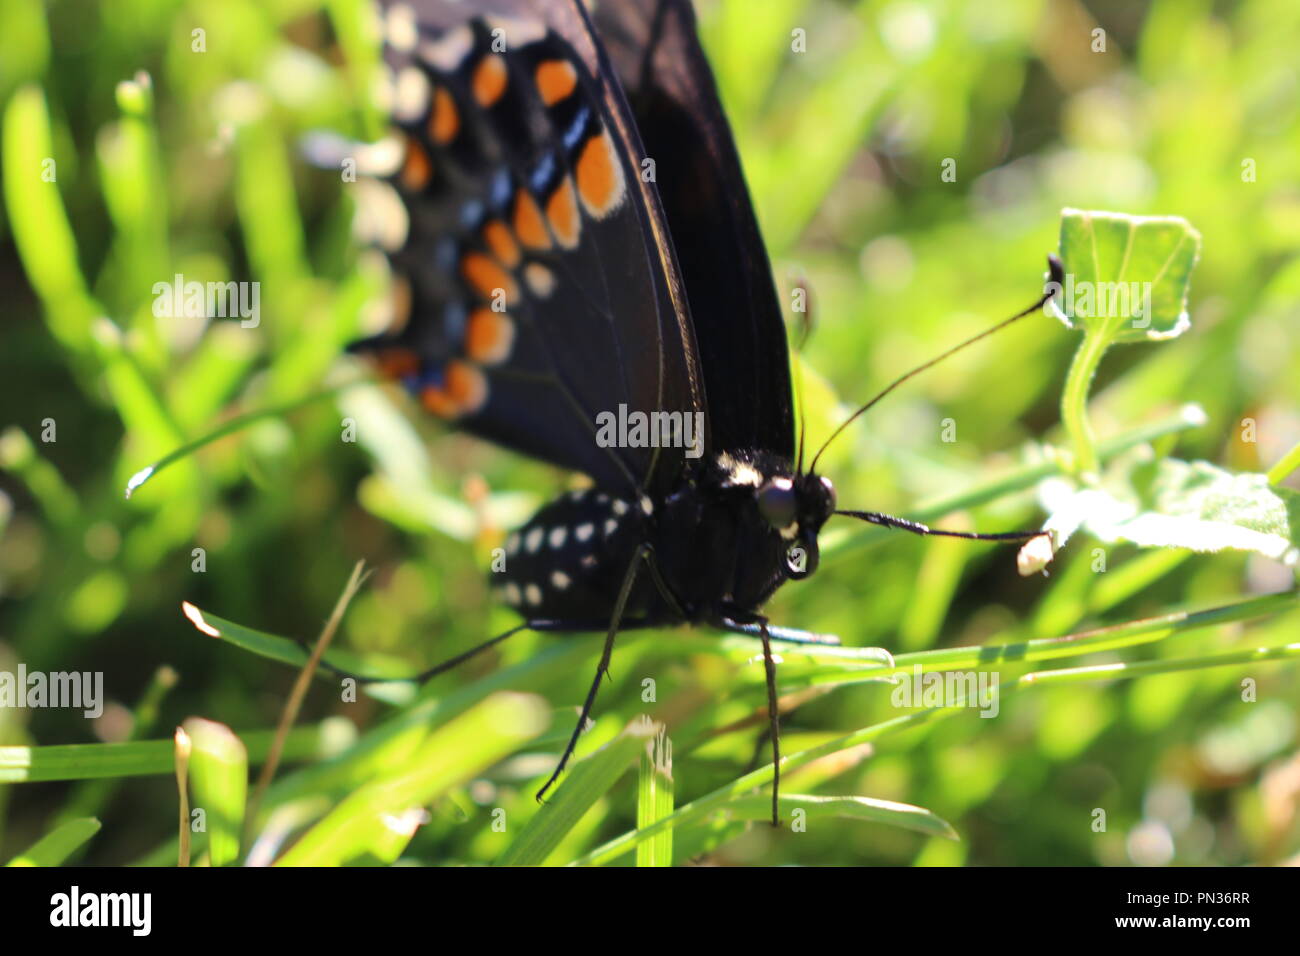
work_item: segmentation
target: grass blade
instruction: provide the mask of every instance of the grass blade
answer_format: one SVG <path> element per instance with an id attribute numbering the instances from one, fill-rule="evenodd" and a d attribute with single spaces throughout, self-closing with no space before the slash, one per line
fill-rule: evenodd
<path id="1" fill-rule="evenodd" d="M 1300 659 L 1300 643 L 1185 659 L 1158 660 L 1130 663 L 1125 662 L 1031 673 L 1000 684 L 998 690 L 1000 696 L 1037 684 L 1064 684 L 1159 675 L 1189 670 L 1241 665 L 1269 660 Z M 773 769 L 770 764 L 742 776 L 722 787 L 680 808 L 668 817 L 647 828 L 629 831 L 574 861 L 569 865 L 599 865 L 611 862 L 665 829 L 696 824 L 737 797 L 771 782 Z M 952 706 L 931 708 L 875 724 L 782 759 L 782 771 L 786 773 L 822 758 L 936 720 L 974 711 L 962 701 Z M 770 806 L 770 798 L 759 795 Z"/>
<path id="2" fill-rule="evenodd" d="M 498 865 L 532 866 L 542 864 L 565 836 L 600 797 L 607 793 L 663 726 L 643 717 L 635 720 L 616 738 L 604 747 L 574 765 L 556 791 L 527 823 L 520 834 L 498 861 Z"/>
<path id="3" fill-rule="evenodd" d="M 637 828 L 645 828 L 672 814 L 674 801 L 672 769 L 672 742 L 662 729 L 653 742 L 647 744 L 641 756 L 638 793 Z M 672 830 L 665 830 L 652 839 L 637 845 L 637 867 L 672 866 Z"/>
<path id="4" fill-rule="evenodd" d="M 30 783 L 173 774 L 175 740 L 170 739 L 116 743 L 0 747 L 0 783 Z M 329 757 L 337 751 L 337 735 L 330 732 L 336 725 L 326 722 L 316 726 L 299 728 L 291 732 L 285 747 L 285 759 L 298 760 Z M 250 762 L 261 763 L 270 751 L 273 731 L 251 731 L 244 735 Z"/>
<path id="5" fill-rule="evenodd" d="M 782 794 L 779 800 L 781 819 L 791 822 L 792 828 L 798 833 L 810 820 L 851 819 L 894 826 L 932 836 L 955 840 L 960 839 L 951 825 L 928 809 L 908 804 L 859 796 L 825 796 Z M 769 822 L 771 817 L 771 798 L 765 794 L 753 794 L 728 801 L 718 812 L 719 816 L 736 820 Z"/>
<path id="6" fill-rule="evenodd" d="M 82 818 L 66 821 L 44 836 L 28 849 L 8 862 L 7 867 L 27 867 L 58 866 L 99 831 L 101 827 L 100 821 L 94 818 Z"/>
<path id="7" fill-rule="evenodd" d="M 132 475 L 125 488 L 125 497 L 129 499 L 142 486 L 167 467 L 184 459 L 212 443 L 266 419 L 281 418 L 301 408 L 333 395 L 357 383 L 349 382 L 313 393 L 289 402 L 235 416 L 197 439 L 184 444 Z"/>
<path id="8" fill-rule="evenodd" d="M 386 774 L 368 782 L 347 797 L 276 862 L 281 866 L 329 866 L 358 861 L 393 863 L 405 847 L 422 817 L 420 809 L 453 787 L 463 784 L 544 730 L 549 718 L 549 708 L 542 699 L 532 695 L 496 693 L 429 735 L 412 757 Z"/>
<path id="9" fill-rule="evenodd" d="M 235 863 L 239 857 L 248 786 L 248 754 L 240 738 L 225 725 L 200 718 L 190 718 L 183 726 L 192 743 L 190 770 L 194 809 L 200 810 L 209 839 L 209 856 L 212 866 L 223 866 Z"/>

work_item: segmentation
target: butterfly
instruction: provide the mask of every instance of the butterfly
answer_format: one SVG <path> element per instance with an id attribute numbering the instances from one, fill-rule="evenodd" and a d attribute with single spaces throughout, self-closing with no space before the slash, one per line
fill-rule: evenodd
<path id="1" fill-rule="evenodd" d="M 494 593 L 523 617 L 523 623 L 420 676 L 438 674 L 522 630 L 605 633 L 603 651 L 573 735 L 538 800 L 563 772 L 593 707 L 619 632 L 692 623 L 757 637 L 762 645 L 773 761 L 773 824 L 778 824 L 780 743 L 773 642 L 838 643 L 837 639 L 773 625 L 760 609 L 784 582 L 806 578 L 818 568 L 818 532 L 835 514 L 924 534 L 1022 542 L 1040 532 L 989 534 L 938 531 L 888 514 L 837 509 L 835 488 L 796 438 L 790 359 L 779 299 L 741 167 L 687 0 L 541 0 L 385 3 L 384 27 L 394 129 L 381 172 L 391 227 L 381 231 L 394 275 L 393 324 L 351 348 L 408 389 L 426 411 L 482 439 L 589 476 L 592 486 L 549 503 L 506 539 L 504 568 L 491 576 Z M 840 431 L 919 368 L 897 380 L 842 424 Z"/>

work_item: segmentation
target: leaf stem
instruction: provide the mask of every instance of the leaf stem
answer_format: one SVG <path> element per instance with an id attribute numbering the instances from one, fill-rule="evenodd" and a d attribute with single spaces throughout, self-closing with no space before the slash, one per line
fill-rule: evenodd
<path id="1" fill-rule="evenodd" d="M 1267 473 L 1269 485 L 1278 486 L 1293 472 L 1300 468 L 1300 443 L 1296 443 Z"/>
<path id="2" fill-rule="evenodd" d="M 1087 417 L 1087 405 L 1090 388 L 1101 359 L 1110 344 L 1110 338 L 1105 329 L 1090 329 L 1085 331 L 1083 340 L 1075 354 L 1068 372 L 1062 395 L 1061 412 L 1062 422 L 1073 446 L 1074 454 L 1073 471 L 1075 475 L 1085 479 L 1092 479 L 1099 475 L 1099 462 L 1094 435 Z"/>

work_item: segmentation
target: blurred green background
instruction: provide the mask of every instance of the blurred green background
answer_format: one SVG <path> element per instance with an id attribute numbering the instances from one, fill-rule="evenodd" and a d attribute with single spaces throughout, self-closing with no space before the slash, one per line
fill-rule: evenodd
<path id="1" fill-rule="evenodd" d="M 102 670 L 110 707 L 93 723 L 69 711 L 0 709 L 0 746 L 163 738 L 193 714 L 244 732 L 273 728 L 295 672 L 200 635 L 181 617 L 181 601 L 273 634 L 314 638 L 357 559 L 374 569 L 336 641 L 371 664 L 434 664 L 511 625 L 513 617 L 490 603 L 483 569 L 505 530 L 568 484 L 568 476 L 438 428 L 394 390 L 354 387 L 216 442 L 123 499 L 132 473 L 239 413 L 293 401 L 360 374 L 339 352 L 365 325 L 386 285 L 382 259 L 352 242 L 350 189 L 300 159 L 299 138 L 322 128 L 362 137 L 376 130 L 362 65 L 375 56 L 355 3 L 301 0 L 0 0 L 0 102 L 4 107 L 0 272 L 0 669 Z M 1186 216 L 1205 238 L 1192 289 L 1192 331 L 1174 342 L 1114 349 L 1094 386 L 1093 425 L 1103 437 L 1199 402 L 1209 422 L 1178 437 L 1179 456 L 1264 471 L 1300 439 L 1300 5 L 1283 1 L 1201 2 L 727 0 L 700 4 L 701 23 L 782 290 L 806 277 L 817 323 L 805 356 L 813 437 L 879 386 L 1035 298 L 1064 206 Z M 959 716 L 820 763 L 789 779 L 794 792 L 853 793 L 923 805 L 955 825 L 959 842 L 849 820 L 780 835 L 758 825 L 708 854 L 720 863 L 1094 865 L 1278 862 L 1300 854 L 1296 664 L 1265 665 L 1017 693 L 994 721 Z M 1288 588 L 1292 573 L 1264 559 L 1113 548 L 1099 574 L 1087 539 L 1074 539 L 1046 577 L 1019 578 L 1012 549 L 897 535 L 839 551 L 810 582 L 785 587 L 768 609 L 774 621 L 897 651 L 1045 636 Z M 919 379 L 874 411 L 822 460 L 845 506 L 901 513 L 1014 467 L 1028 442 L 1058 440 L 1059 389 L 1077 337 L 1037 315 Z M 627 638 L 597 701 L 597 741 L 643 711 L 670 724 L 678 804 L 740 775 L 757 749 L 756 728 L 705 739 L 762 704 L 761 667 L 716 654 L 703 634 Z M 589 682 L 600 640 L 522 635 L 433 685 L 437 696 L 567 641 L 577 657 L 528 684 L 555 709 L 552 733 L 436 803 L 403 858 L 426 863 L 488 862 L 506 847 L 489 810 L 526 816 Z M 23 849 L 65 816 L 94 812 L 105 824 L 78 859 L 104 865 L 174 857 L 175 781 L 158 774 L 106 782 L 0 785 L 0 859 Z M 259 280 L 263 322 L 154 318 L 152 286 L 173 277 Z M 862 684 L 814 699 L 784 721 L 787 754 L 896 715 L 885 684 Z M 1172 656 L 1296 640 L 1296 614 L 1203 630 L 1128 656 Z M 635 825 L 635 779 L 612 789 L 567 840 L 576 853 Z M 989 531 L 1032 526 L 1043 517 L 1027 491 L 937 523 Z M 388 713 L 377 701 L 343 704 L 321 683 L 308 698 L 300 724 L 340 715 L 364 733 Z M 162 664 L 180 677 L 153 715 L 131 713 Z M 1242 677 L 1258 680 L 1258 703 L 1242 705 Z M 658 703 L 641 702 L 643 677 L 658 681 Z M 356 420 L 358 441 L 341 441 L 343 418 Z M 806 53 L 791 52 L 793 29 L 805 30 Z M 1093 832 L 1093 809 L 1106 809 L 1107 831 Z M 121 85 L 145 70 L 153 89 Z M 348 56 L 338 55 L 326 7 Z M 326 806 L 348 791 L 321 789 Z"/>

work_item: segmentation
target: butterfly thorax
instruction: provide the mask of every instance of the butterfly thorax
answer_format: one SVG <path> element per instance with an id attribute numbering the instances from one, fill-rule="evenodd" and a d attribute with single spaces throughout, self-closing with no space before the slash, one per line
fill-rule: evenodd
<path id="1" fill-rule="evenodd" d="M 756 611 L 786 579 L 806 577 L 816 566 L 816 534 L 833 509 L 834 498 L 828 482 L 816 476 L 796 475 L 788 459 L 761 451 L 734 451 L 707 457 L 687 465 L 675 487 L 660 498 L 620 496 L 595 489 L 571 492 L 543 507 L 528 523 L 507 538 L 503 564 L 492 577 L 499 597 L 534 620 L 554 620 L 599 629 L 608 625 L 622 582 L 641 545 L 648 545 L 647 561 L 639 570 L 624 613 L 626 626 L 716 621 L 740 611 Z"/>

